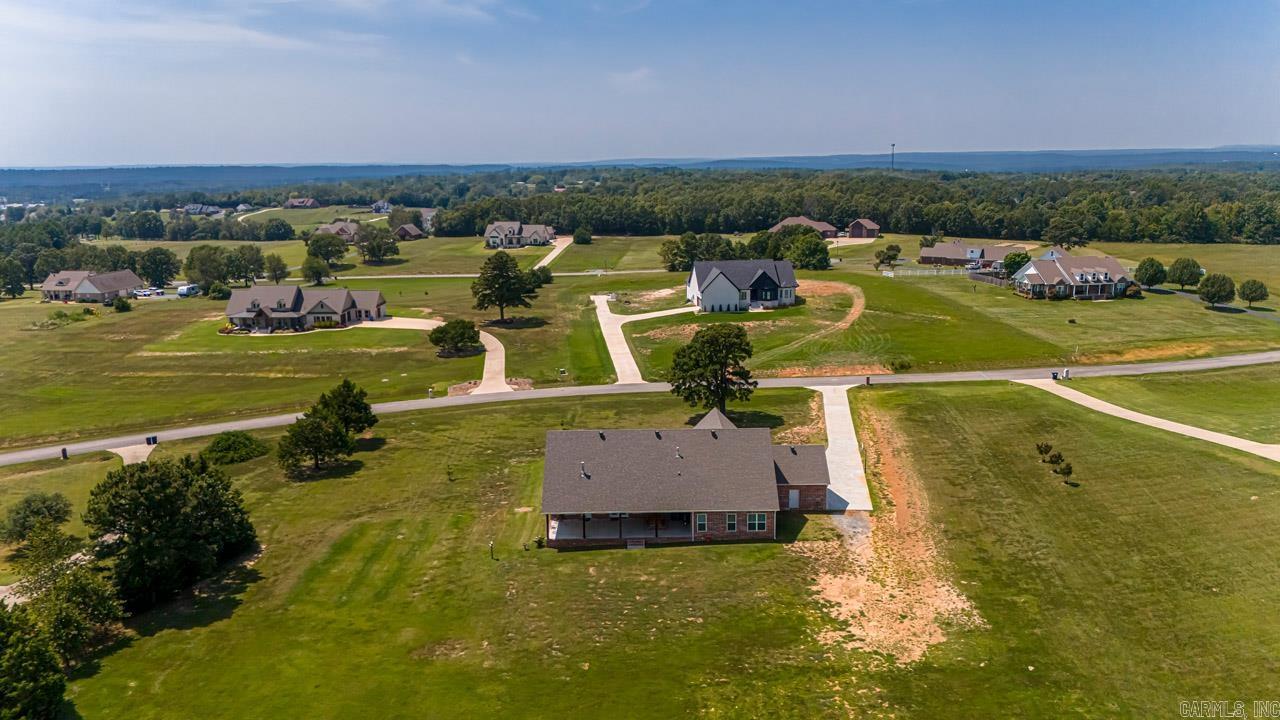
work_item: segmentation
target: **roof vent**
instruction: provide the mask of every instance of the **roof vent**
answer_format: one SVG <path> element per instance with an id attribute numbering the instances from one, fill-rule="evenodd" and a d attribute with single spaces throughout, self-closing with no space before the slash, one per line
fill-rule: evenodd
<path id="1" fill-rule="evenodd" d="M 660 440 L 662 439 L 661 432 L 656 430 L 655 431 L 655 437 Z"/>
<path id="2" fill-rule="evenodd" d="M 677 458 L 683 459 L 680 449 L 681 448 L 677 445 L 675 449 Z"/>
<path id="3" fill-rule="evenodd" d="M 798 454 L 795 446 L 790 444 L 789 448 L 792 455 L 796 455 Z"/>
<path id="4" fill-rule="evenodd" d="M 602 441 L 606 439 L 605 434 L 602 430 L 598 432 L 599 438 Z"/>
<path id="5" fill-rule="evenodd" d="M 718 439 L 718 436 L 715 430 L 712 430 L 710 434 L 713 438 L 714 439 Z"/>
<path id="6" fill-rule="evenodd" d="M 584 479 L 589 479 L 590 477 L 585 468 L 585 461 L 580 461 L 580 477 Z"/>

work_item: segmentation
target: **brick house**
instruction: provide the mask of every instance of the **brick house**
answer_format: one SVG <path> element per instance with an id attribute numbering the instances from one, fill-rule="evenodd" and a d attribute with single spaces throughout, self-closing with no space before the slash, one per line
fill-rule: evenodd
<path id="1" fill-rule="evenodd" d="M 1021 246 L 982 246 L 970 245 L 956 240 L 937 244 L 932 247 L 921 247 L 918 262 L 923 265 L 968 266 L 975 265 L 981 268 L 989 268 L 998 262 L 1002 262 L 1008 254 L 1022 250 Z"/>
<path id="2" fill-rule="evenodd" d="M 284 204 L 284 209 L 315 209 L 321 207 L 321 204 L 316 200 L 312 198 L 289 198 Z"/>
<path id="3" fill-rule="evenodd" d="M 712 410 L 694 428 L 548 431 L 542 498 L 548 545 L 557 548 L 622 546 L 717 541 L 774 540 L 777 536 L 777 514 L 780 509 L 823 510 L 829 478 L 823 446 L 773 445 L 767 428 L 737 428 L 722 413 Z"/>
<path id="4" fill-rule="evenodd" d="M 239 329 L 270 333 L 277 330 L 308 330 L 323 322 L 344 326 L 368 320 L 378 320 L 386 317 L 385 300 L 380 292 L 375 290 L 353 291 L 342 288 L 303 288 L 296 286 L 254 286 L 233 291 L 226 307 L 227 320 Z"/>
<path id="5" fill-rule="evenodd" d="M 754 306 L 773 308 L 792 305 L 796 302 L 798 283 L 795 277 L 794 268 L 790 261 L 758 260 L 732 260 L 728 261 L 700 261 L 695 263 L 686 282 L 686 299 L 706 312 L 745 311 Z"/>
<path id="6" fill-rule="evenodd" d="M 403 224 L 394 230 L 393 233 L 399 240 L 412 240 L 419 239 L 425 236 L 425 233 L 415 225 L 411 224 Z"/>
<path id="7" fill-rule="evenodd" d="M 850 223 L 847 229 L 847 236 L 850 238 L 875 238 L 879 236 L 880 226 L 873 221 L 865 218 L 860 218 Z"/>
<path id="8" fill-rule="evenodd" d="M 122 296 L 127 297 L 134 291 L 142 289 L 145 283 L 132 271 L 127 269 L 105 273 L 70 270 L 50 274 L 42 284 L 41 289 L 43 299 L 47 301 L 109 303 Z"/>
<path id="9" fill-rule="evenodd" d="M 831 224 L 821 221 L 816 221 L 804 216 L 793 216 L 784 219 L 770 228 L 770 232 L 777 232 L 789 225 L 803 225 L 814 229 L 824 238 L 833 238 L 837 236 L 837 229 Z"/>

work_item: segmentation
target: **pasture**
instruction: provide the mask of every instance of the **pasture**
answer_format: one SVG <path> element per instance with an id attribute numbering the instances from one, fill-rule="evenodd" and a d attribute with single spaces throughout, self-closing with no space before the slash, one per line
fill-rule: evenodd
<path id="1" fill-rule="evenodd" d="M 313 230 L 320 225 L 327 224 L 341 218 L 361 222 L 385 222 L 386 214 L 373 214 L 368 206 L 350 207 L 342 204 L 311 209 L 294 209 L 272 208 L 259 212 L 247 213 L 237 217 L 249 221 L 263 222 L 275 218 L 283 219 L 290 223 L 296 231 Z"/>
<path id="2" fill-rule="evenodd" d="M 571 245 L 551 263 L 552 270 L 558 272 L 605 270 L 615 271 L 626 270 L 660 269 L 664 267 L 659 252 L 662 243 L 672 236 L 659 236 L 609 237 L 594 237 L 589 245 Z"/>
<path id="3" fill-rule="evenodd" d="M 497 251 L 486 248 L 483 239 L 476 237 L 429 237 L 416 240 L 398 242 L 399 254 L 376 264 L 361 263 L 358 254 L 353 248 L 333 271 L 340 277 L 344 274 L 359 275 L 418 274 L 468 274 L 477 273 L 485 260 Z M 552 246 L 548 245 L 505 250 L 525 269 L 530 269 L 552 250 Z"/>
<path id="4" fill-rule="evenodd" d="M 301 240 L 269 241 L 202 240 L 182 241 L 144 240 L 126 240 L 119 237 L 87 243 L 101 247 L 108 245 L 122 245 L 131 251 L 142 252 L 155 247 L 164 247 L 174 252 L 180 260 L 185 260 L 192 247 L 199 245 L 211 245 L 231 249 L 244 245 L 253 245 L 259 247 L 264 254 L 279 254 L 291 268 L 300 266 L 306 255 L 306 246 Z"/>
<path id="5" fill-rule="evenodd" d="M 1276 295 L 1280 293 L 1280 246 L 1240 244 L 1182 244 L 1160 243 L 1124 243 L 1098 242 L 1074 252 L 1082 254 L 1108 254 L 1122 260 L 1122 264 L 1134 268 L 1144 257 L 1154 257 L 1167 267 L 1176 259 L 1182 257 L 1194 257 L 1209 273 L 1223 273 L 1231 277 L 1237 284 L 1248 279 L 1257 279 L 1265 283 L 1271 291 L 1273 297 L 1260 305 L 1276 307 Z"/>

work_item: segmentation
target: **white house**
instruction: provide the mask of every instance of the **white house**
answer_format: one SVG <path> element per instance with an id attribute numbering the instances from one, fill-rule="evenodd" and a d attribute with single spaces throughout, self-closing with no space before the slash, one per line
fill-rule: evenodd
<path id="1" fill-rule="evenodd" d="M 489 224 L 485 231 L 485 243 L 488 248 L 515 248 L 533 245 L 545 245 L 555 241 L 555 230 L 552 226 L 546 225 L 524 224 L 518 221 L 497 221 Z"/>
<path id="2" fill-rule="evenodd" d="M 706 312 L 744 311 L 754 307 L 772 307 L 789 306 L 795 304 L 797 283 L 792 263 L 788 261 L 758 260 L 732 260 L 728 261 L 707 261 L 695 263 L 686 285 L 686 299 Z"/>
<path id="3" fill-rule="evenodd" d="M 66 271 L 50 274 L 42 284 L 41 289 L 43 298 L 48 301 L 109 303 L 121 296 L 126 296 L 144 286 L 143 281 L 132 271 L 128 269 L 99 274 L 89 271 Z"/>

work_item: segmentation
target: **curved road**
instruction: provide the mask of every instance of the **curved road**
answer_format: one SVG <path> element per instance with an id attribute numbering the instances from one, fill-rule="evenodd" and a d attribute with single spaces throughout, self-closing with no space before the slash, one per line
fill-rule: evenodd
<path id="1" fill-rule="evenodd" d="M 286 414 L 161 430 L 59 445 L 45 446 L 0 454 L 0 466 L 60 457 L 63 447 L 70 454 L 82 454 L 145 443 L 146 435 L 156 435 L 162 442 L 213 435 L 228 430 L 250 430 L 282 426 L 292 423 L 300 413 Z M 416 399 L 378 403 L 373 406 L 376 413 L 385 414 L 467 405 L 575 397 L 670 391 L 667 383 L 645 383 L 555 387 L 508 393 L 503 392 L 428 399 Z M 1047 378 L 1052 371 L 1062 369 L 1055 367 L 980 371 L 863 376 L 803 377 L 761 379 L 760 388 L 817 388 L 822 386 L 863 384 L 869 379 L 873 385 L 960 382 L 1036 380 Z M 1073 377 L 1119 376 L 1209 370 L 1280 362 L 1280 349 L 1266 352 L 1177 361 L 1071 367 Z"/>

